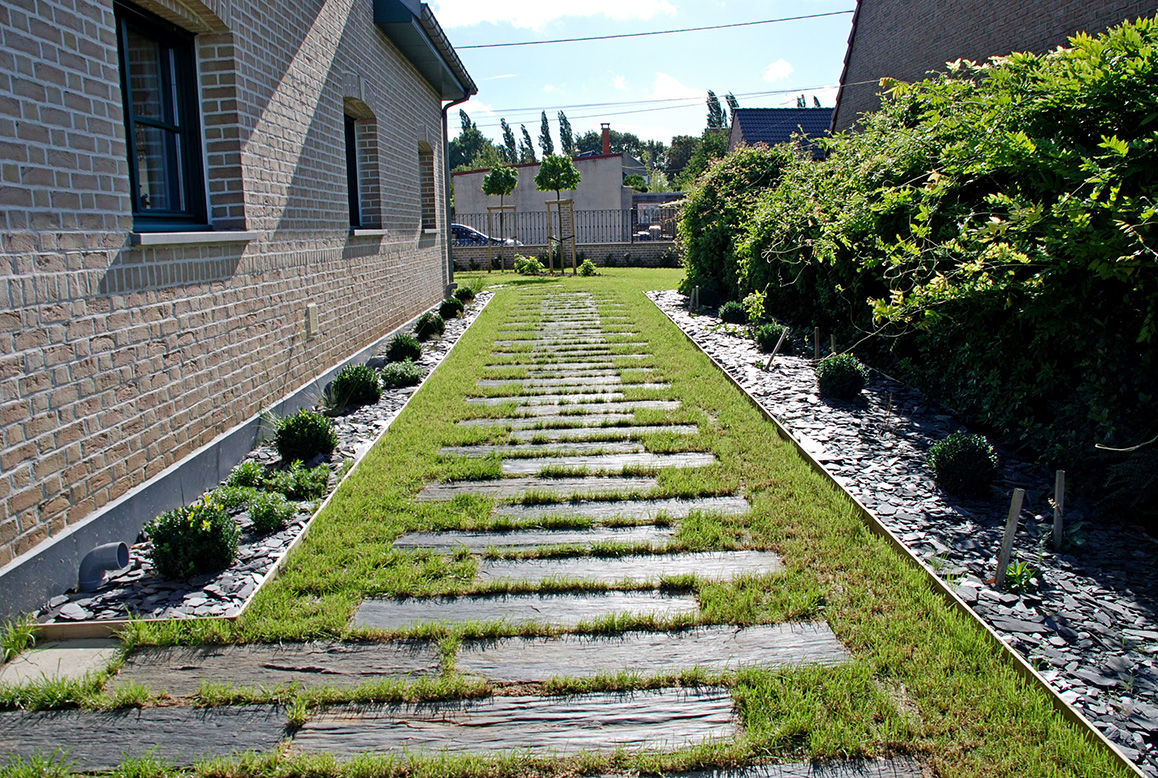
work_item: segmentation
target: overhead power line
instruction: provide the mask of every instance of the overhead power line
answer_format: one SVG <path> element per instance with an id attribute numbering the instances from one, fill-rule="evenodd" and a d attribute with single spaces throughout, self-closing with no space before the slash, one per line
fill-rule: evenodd
<path id="1" fill-rule="evenodd" d="M 735 28 L 829 17 L 853 13 L 853 9 L 736 23 L 665 30 L 570 38 L 468 45 L 455 45 L 456 50 L 497 48 L 554 44 L 642 37 Z"/>

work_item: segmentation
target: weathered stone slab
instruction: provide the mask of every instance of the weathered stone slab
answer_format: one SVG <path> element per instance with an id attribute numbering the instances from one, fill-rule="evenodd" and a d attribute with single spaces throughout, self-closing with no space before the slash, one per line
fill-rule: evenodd
<path id="1" fill-rule="evenodd" d="M 553 457 L 508 459 L 503 462 L 502 473 L 511 475 L 536 474 L 546 467 L 586 468 L 590 470 L 615 471 L 626 467 L 667 468 L 688 468 L 705 467 L 715 463 L 716 459 L 713 454 L 705 452 L 693 452 L 666 454 L 641 453 L 557 456 Z"/>
<path id="2" fill-rule="evenodd" d="M 112 639 L 77 639 L 77 640 L 45 642 L 23 652 L 0 667 L 0 684 L 19 686 L 48 679 L 79 680 L 102 671 L 120 655 L 120 642 Z"/>
<path id="3" fill-rule="evenodd" d="M 317 643 L 147 648 L 135 650 L 116 676 L 116 684 L 130 681 L 144 684 L 157 691 L 164 689 L 172 696 L 187 696 L 196 692 L 203 681 L 250 687 L 272 686 L 291 682 L 307 686 L 356 686 L 367 680 L 385 677 L 401 678 L 411 676 L 437 675 L 440 671 L 440 654 L 438 646 L 427 641 L 401 641 L 388 643 Z"/>
<path id="4" fill-rule="evenodd" d="M 550 441 L 558 441 L 587 438 L 596 435 L 601 437 L 616 436 L 626 438 L 637 438 L 644 435 L 660 433 L 667 433 L 679 435 L 690 435 L 698 433 L 698 426 L 690 424 L 678 424 L 674 425 L 664 424 L 621 426 L 599 426 L 587 424 L 580 424 L 574 427 L 561 427 L 542 429 L 517 429 L 510 434 L 513 440 L 523 440 L 544 439 Z M 606 420 L 606 416 L 600 418 Z"/>
<path id="5" fill-rule="evenodd" d="M 627 518 L 653 520 L 662 514 L 673 519 L 685 518 L 693 512 L 733 515 L 748 513 L 750 506 L 745 498 L 731 496 L 691 499 L 676 498 L 644 500 L 585 500 L 554 504 L 532 505 L 500 505 L 495 507 L 493 515 L 513 518 L 528 519 L 562 515 L 588 517 L 595 519 Z"/>
<path id="6" fill-rule="evenodd" d="M 653 615 L 658 617 L 697 613 L 699 608 L 696 597 L 685 594 L 668 594 L 655 591 L 609 591 L 591 593 L 539 594 L 445 597 L 374 598 L 362 601 L 354 616 L 354 626 L 378 629 L 397 630 L 423 623 L 461 624 L 468 622 L 502 621 L 512 625 L 535 624 L 568 628 L 615 614 Z"/>
<path id="7" fill-rule="evenodd" d="M 614 402 L 580 402 L 576 401 L 563 403 L 526 406 L 519 410 L 520 417 L 532 417 L 561 415 L 566 416 L 595 415 L 630 412 L 647 409 L 656 410 L 674 410 L 681 406 L 681 400 L 633 400 Z"/>
<path id="8" fill-rule="evenodd" d="M 587 416 L 572 415 L 537 416 L 518 418 L 486 418 L 461 420 L 457 423 L 464 426 L 481 426 L 485 427 L 500 426 L 508 427 L 514 430 L 537 428 L 543 425 L 565 423 L 590 429 L 614 421 L 627 421 L 635 418 L 635 413 L 604 413 Z M 550 432 L 545 427 L 542 432 Z"/>
<path id="9" fill-rule="evenodd" d="M 530 375 L 555 374 L 572 371 L 617 370 L 621 369 L 618 360 L 630 360 L 638 358 L 628 355 L 617 355 L 613 358 L 584 361 L 563 361 L 544 363 L 488 364 L 484 367 L 491 370 L 506 368 L 515 368 L 526 369 Z M 645 368 L 632 366 L 628 368 L 622 368 L 636 370 Z"/>
<path id="10" fill-rule="evenodd" d="M 646 348 L 649 344 L 645 341 L 633 340 L 623 340 L 609 341 L 603 338 L 588 338 L 584 344 L 575 344 L 571 338 L 525 338 L 519 339 L 494 341 L 494 345 L 501 348 L 495 349 L 496 353 L 514 353 L 505 350 L 530 345 L 534 353 L 546 352 L 567 353 L 578 351 L 582 352 L 619 347 Z"/>
<path id="11" fill-rule="evenodd" d="M 824 621 L 797 624 L 761 625 L 749 627 L 717 626 L 669 632 L 630 632 L 610 636 L 564 635 L 552 638 L 507 638 L 496 640 L 463 642 L 455 663 L 460 672 L 502 682 L 536 682 L 558 677 L 586 677 L 613 670 L 652 675 L 671 673 L 694 667 L 723 672 L 745 667 L 777 667 L 807 665 L 834 665 L 848 661 L 851 656 Z"/>
<path id="12" fill-rule="evenodd" d="M 591 495 L 647 491 L 657 486 L 657 479 L 648 477 L 626 477 L 606 476 L 601 477 L 545 478 L 504 478 L 500 479 L 434 483 L 426 485 L 417 496 L 418 501 L 449 500 L 460 494 L 465 494 L 503 498 L 518 497 L 530 491 L 555 495 L 570 495 L 574 494 Z"/>
<path id="13" fill-rule="evenodd" d="M 477 386 L 484 388 L 517 386 L 528 387 L 568 387 L 573 386 L 582 387 L 613 386 L 617 387 L 622 385 L 622 380 L 618 373 L 602 376 L 583 376 L 559 378 L 537 379 L 485 379 L 477 382 Z"/>
<path id="14" fill-rule="evenodd" d="M 587 556 L 550 559 L 480 559 L 477 576 L 483 580 L 517 580 L 535 583 L 550 579 L 573 579 L 610 584 L 623 581 L 640 582 L 656 582 L 665 577 L 692 575 L 708 580 L 728 580 L 746 574 L 764 574 L 780 571 L 783 562 L 776 553 L 763 551 L 728 551 L 670 554 L 634 555 L 618 557 L 597 557 Z"/>
<path id="15" fill-rule="evenodd" d="M 492 455 L 501 456 L 558 455 L 588 453 L 631 453 L 644 451 L 642 443 L 631 441 L 596 441 L 594 442 L 568 442 L 537 444 L 528 443 L 511 445 L 484 445 L 445 447 L 440 450 L 440 454 L 447 456 L 483 457 Z"/>
<path id="16" fill-rule="evenodd" d="M 648 544 L 658 546 L 667 543 L 675 534 L 675 528 L 648 525 L 622 527 L 596 527 L 577 529 L 528 529 L 499 532 L 474 531 L 417 532 L 404 534 L 395 541 L 395 546 L 401 548 L 430 548 L 438 550 L 454 550 L 464 547 L 473 552 L 480 552 L 492 547 L 500 549 L 524 549 L 555 545 L 590 545 L 596 543 Z"/>
<path id="17" fill-rule="evenodd" d="M 0 713 L 0 754 L 28 758 L 37 753 L 47 755 L 63 749 L 76 770 L 103 771 L 116 767 L 127 757 L 141 757 L 149 754 L 178 766 L 188 766 L 205 757 L 226 755 L 248 751 L 269 751 L 286 735 L 287 715 L 279 705 L 255 705 L 251 706 L 202 708 L 174 707 L 137 708 L 105 712 L 72 710 L 29 713 L 22 712 Z"/>
<path id="18" fill-rule="evenodd" d="M 603 392 L 590 392 L 565 394 L 513 395 L 493 397 L 472 397 L 465 399 L 468 404 L 491 406 L 514 403 L 520 407 L 543 405 L 557 405 L 564 402 L 575 404 L 590 402 L 603 402 L 615 400 L 622 400 L 625 396 L 623 391 L 605 391 Z"/>
<path id="19" fill-rule="evenodd" d="M 420 753 L 488 753 L 513 750 L 540 753 L 568 753 L 583 750 L 609 750 L 619 748 L 672 750 L 700 742 L 731 737 L 735 734 L 731 695 L 725 688 L 647 690 L 626 694 L 589 694 L 560 697 L 496 697 L 452 703 L 425 703 L 401 705 L 342 706 L 312 717 L 295 736 L 290 750 L 351 756 L 365 751 Z"/>
<path id="20" fill-rule="evenodd" d="M 671 778 L 925 778 L 928 774 L 919 761 L 906 757 L 892 759 L 870 760 L 856 760 L 768 765 L 755 765 L 742 768 L 719 770 L 708 770 L 676 775 L 672 773 Z M 625 775 L 606 775 L 599 778 L 629 778 Z"/>

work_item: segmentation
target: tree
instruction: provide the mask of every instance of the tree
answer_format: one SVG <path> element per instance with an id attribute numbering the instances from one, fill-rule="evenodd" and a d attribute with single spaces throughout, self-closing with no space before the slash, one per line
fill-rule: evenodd
<path id="1" fill-rule="evenodd" d="M 534 163 L 538 161 L 535 152 L 531 137 L 525 125 L 520 124 L 521 129 L 522 139 L 519 148 L 519 152 L 520 162 L 527 163 Z"/>
<path id="2" fill-rule="evenodd" d="M 491 196 L 496 195 L 500 196 L 500 239 L 506 239 L 505 226 L 505 211 L 501 209 L 505 204 L 505 197 L 511 194 L 517 186 L 519 177 L 517 170 L 511 167 L 495 167 L 484 177 L 481 188 L 484 194 Z M 505 264 L 501 269 L 505 270 Z"/>
<path id="3" fill-rule="evenodd" d="M 539 138 L 539 145 L 543 153 L 544 157 L 554 154 L 554 144 L 550 134 L 550 129 L 547 117 L 545 111 L 541 112 L 541 128 Z"/>
<path id="4" fill-rule="evenodd" d="M 552 190 L 556 192 L 556 202 L 560 202 L 562 190 L 574 190 L 581 180 L 581 176 L 570 157 L 557 155 L 548 155 L 543 159 L 539 172 L 535 178 L 536 187 L 540 191 Z M 551 271 L 553 272 L 553 252 L 548 252 L 548 259 Z M 560 222 L 560 237 L 562 237 L 562 226 Z"/>
<path id="5" fill-rule="evenodd" d="M 727 118 L 722 108 L 719 100 L 714 91 L 708 89 L 706 102 L 708 111 L 707 116 L 707 129 L 712 130 L 722 130 L 727 128 Z"/>
<path id="6" fill-rule="evenodd" d="M 648 191 L 647 183 L 643 176 L 636 173 L 625 176 L 623 183 L 624 186 L 628 186 L 637 191 L 646 192 Z"/>
<path id="7" fill-rule="evenodd" d="M 501 150 L 494 145 L 492 141 L 483 134 L 465 111 L 460 109 L 459 113 L 461 126 L 461 133 L 449 143 L 450 165 L 452 169 L 467 169 L 489 167 L 502 159 Z"/>
<path id="8" fill-rule="evenodd" d="M 501 122 L 503 137 L 503 155 L 508 164 L 515 164 L 519 162 L 519 155 L 514 134 L 512 129 L 504 118 Z"/>
<path id="9" fill-rule="evenodd" d="M 562 152 L 567 156 L 574 157 L 576 149 L 574 137 L 570 123 L 564 112 L 561 109 L 558 113 L 560 144 Z"/>
<path id="10" fill-rule="evenodd" d="M 683 135 L 673 137 L 666 159 L 665 171 L 669 180 L 676 183 L 684 169 L 701 144 L 701 139 L 694 136 Z"/>
<path id="11" fill-rule="evenodd" d="M 707 128 L 701 137 L 698 145 L 682 171 L 677 182 L 681 190 L 686 191 L 692 188 L 701 174 L 707 169 L 713 160 L 726 156 L 728 139 L 725 133 Z"/>
<path id="12" fill-rule="evenodd" d="M 805 96 L 801 93 L 796 100 L 796 108 L 803 108 L 807 107 L 807 102 Z"/>
<path id="13" fill-rule="evenodd" d="M 610 130 L 610 144 L 612 153 L 625 153 L 640 158 L 645 145 L 638 136 L 631 133 L 622 133 L 615 130 Z M 579 153 L 589 152 L 600 153 L 602 149 L 602 136 L 600 132 L 592 130 L 584 133 L 576 138 L 576 147 Z"/>
<path id="14" fill-rule="evenodd" d="M 739 108 L 738 101 L 733 93 L 729 92 L 725 97 L 725 99 L 729 109 L 729 112 L 733 112 Z"/>

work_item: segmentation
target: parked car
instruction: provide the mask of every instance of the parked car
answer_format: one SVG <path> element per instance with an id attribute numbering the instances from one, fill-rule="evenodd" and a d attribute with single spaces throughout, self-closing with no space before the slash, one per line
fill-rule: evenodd
<path id="1" fill-rule="evenodd" d="M 504 241 L 487 235 L 470 226 L 458 224 L 451 224 L 453 246 L 479 246 L 492 245 L 523 246 L 522 242 L 509 238 Z"/>

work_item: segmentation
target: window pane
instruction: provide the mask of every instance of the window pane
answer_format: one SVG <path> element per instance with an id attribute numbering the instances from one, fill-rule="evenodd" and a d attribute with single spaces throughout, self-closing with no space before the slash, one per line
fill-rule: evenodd
<path id="1" fill-rule="evenodd" d="M 127 56 L 129 71 L 129 85 L 132 108 L 135 115 L 160 120 L 167 120 L 172 117 L 165 116 L 163 94 L 166 87 L 161 62 L 161 57 L 168 54 L 157 41 L 151 40 L 130 27 L 128 31 L 128 49 Z"/>
<path id="2" fill-rule="evenodd" d="M 185 204 L 182 200 L 183 189 L 178 162 L 179 156 L 179 139 L 176 133 L 160 128 L 137 124 L 135 128 L 135 146 L 138 170 L 138 208 L 143 211 L 180 211 L 185 209 Z"/>

